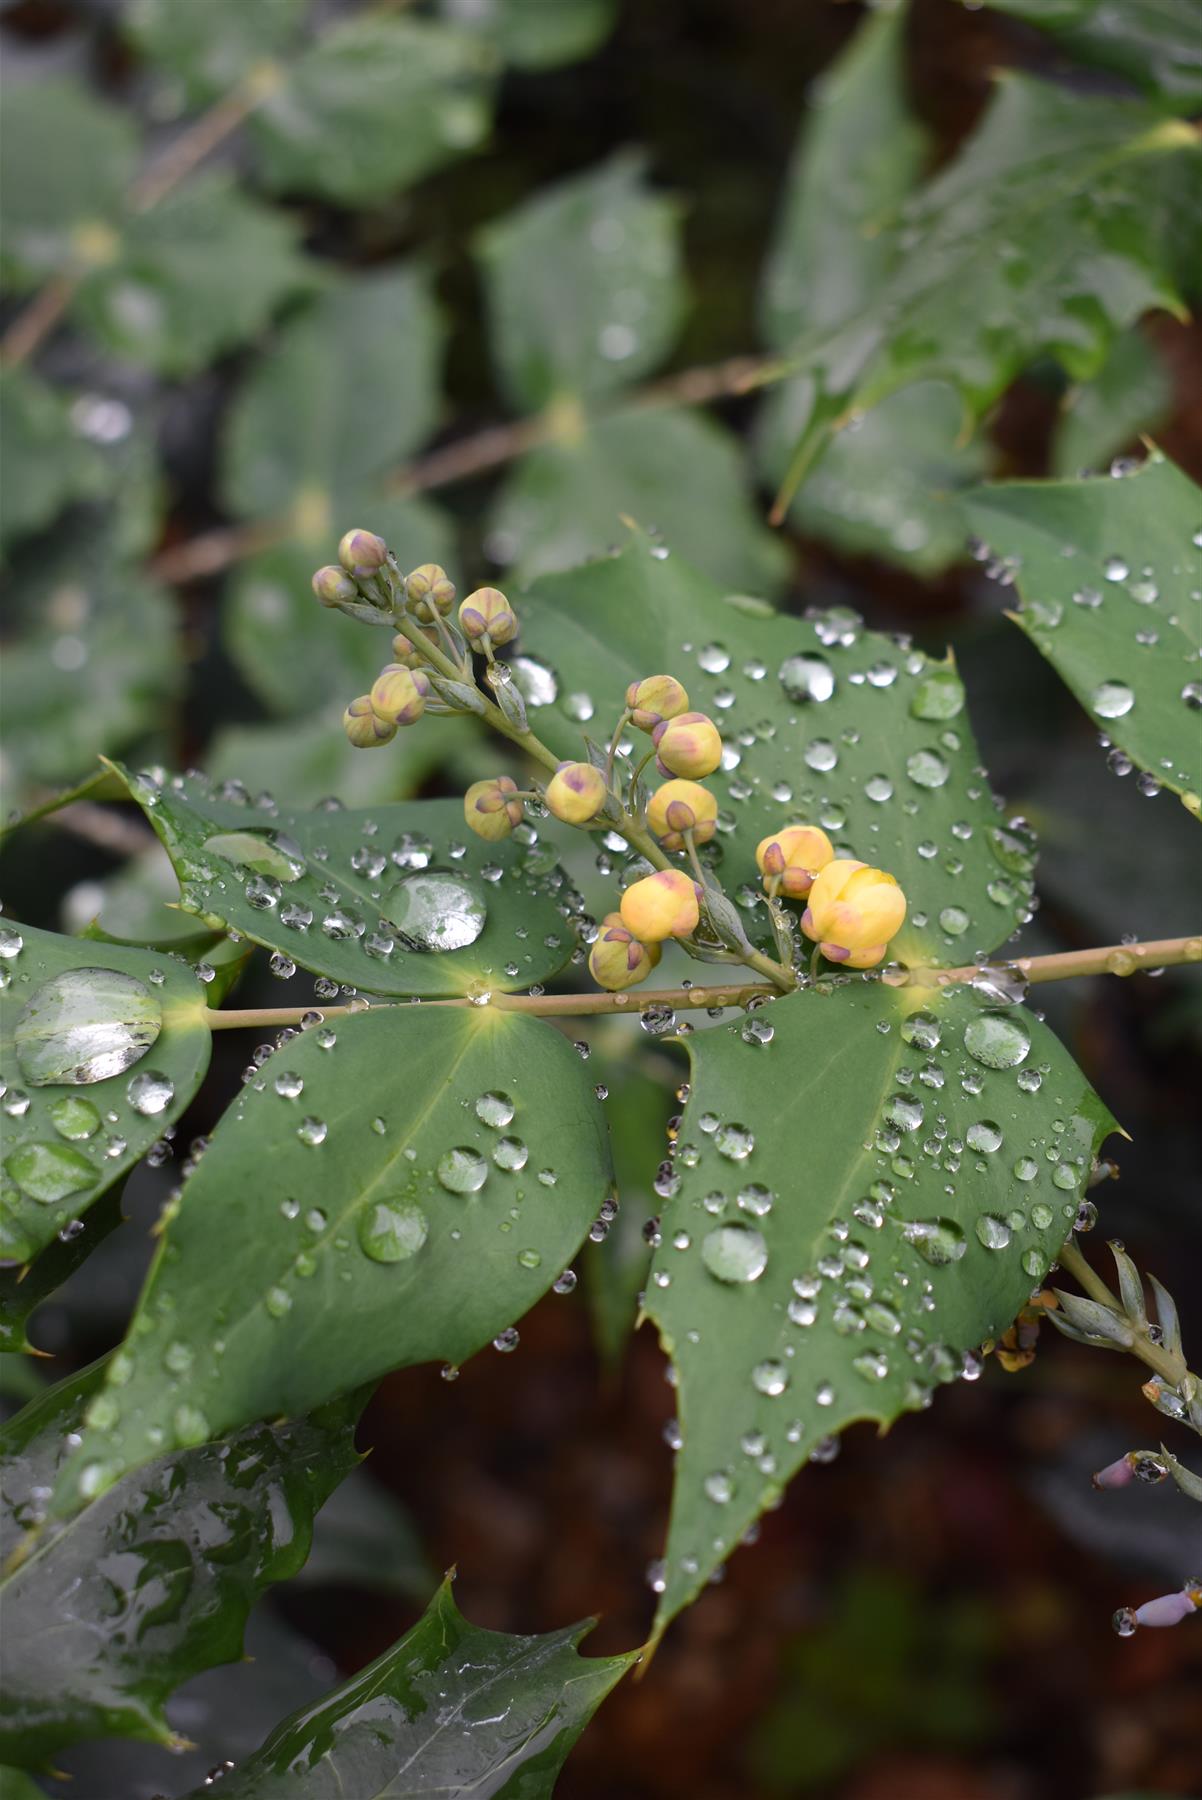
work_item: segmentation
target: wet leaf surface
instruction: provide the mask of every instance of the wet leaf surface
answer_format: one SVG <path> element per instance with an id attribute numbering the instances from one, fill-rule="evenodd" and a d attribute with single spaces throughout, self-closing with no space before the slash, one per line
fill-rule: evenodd
<path id="1" fill-rule="evenodd" d="M 690 1037 L 692 1080 L 676 1154 L 679 1189 L 664 1205 L 646 1305 L 678 1373 L 680 1434 L 671 1523 L 658 1589 L 657 1632 L 695 1596 L 797 1469 L 857 1419 L 889 1424 L 964 1372 L 964 1355 L 1009 1325 L 1069 1234 L 1097 1147 L 1115 1122 L 1055 1037 L 1021 1006 L 994 1008 L 968 989 L 922 990 L 856 982 L 833 991 L 791 995 L 754 1015 L 774 1028 L 770 1043 L 748 1042 L 741 1022 Z"/>
<path id="2" fill-rule="evenodd" d="M 70 1448 L 69 1435 L 113 1408 L 114 1387 L 101 1391 L 106 1365 L 96 1364 L 30 1403 L 0 1431 L 0 1518 L 8 1561 L 0 1588 L 5 1616 L 3 1701 L 0 1705 L 0 1755 L 23 1765 L 38 1765 L 62 1746 L 85 1738 L 118 1735 L 172 1741 L 162 1704 L 180 1684 L 201 1670 L 240 1657 L 247 1613 L 264 1587 L 292 1576 L 305 1562 L 317 1509 L 358 1460 L 352 1438 L 364 1395 L 354 1396 L 307 1419 L 252 1427 L 223 1442 L 161 1458 L 119 1484 L 70 1522 L 49 1522 L 35 1539 L 26 1535 L 43 1519 L 45 1496 Z"/>
<path id="3" fill-rule="evenodd" d="M 306 1030 L 267 1062 L 218 1124 L 161 1242 L 120 1363 L 103 1392 L 105 1423 L 87 1430 L 59 1480 L 59 1504 L 68 1509 L 171 1444 L 183 1449 L 261 1417 L 294 1416 L 396 1367 L 437 1359 L 454 1367 L 505 1331 L 559 1278 L 605 1199 L 612 1179 L 606 1121 L 586 1069 L 566 1039 L 543 1021 L 490 1009 L 438 1010 L 377 1009 Z"/>

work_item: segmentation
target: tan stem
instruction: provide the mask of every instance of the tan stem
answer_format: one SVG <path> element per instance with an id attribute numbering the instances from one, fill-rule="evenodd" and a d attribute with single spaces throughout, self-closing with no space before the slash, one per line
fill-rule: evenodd
<path id="1" fill-rule="evenodd" d="M 1142 969 L 1167 967 L 1202 961 L 1202 937 L 1193 936 L 1126 944 L 1108 945 L 1082 950 L 1011 959 L 998 966 L 1015 972 L 1031 985 L 1083 975 L 1110 973 L 1124 977 Z M 957 969 L 915 968 L 884 979 L 895 985 L 921 985 L 941 987 L 971 979 L 983 971 L 975 967 Z"/>

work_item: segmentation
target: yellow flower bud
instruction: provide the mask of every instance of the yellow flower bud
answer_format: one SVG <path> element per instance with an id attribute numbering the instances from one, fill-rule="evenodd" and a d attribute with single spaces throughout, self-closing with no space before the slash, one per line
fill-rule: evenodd
<path id="1" fill-rule="evenodd" d="M 653 732 L 657 725 L 686 711 L 689 705 L 688 695 L 682 684 L 670 675 L 655 675 L 630 684 L 626 693 L 626 704 L 635 726 L 649 733 Z"/>
<path id="2" fill-rule="evenodd" d="M 508 775 L 492 779 L 479 781 L 470 786 L 464 797 L 464 810 L 466 823 L 476 834 L 489 841 L 498 841 L 507 836 L 523 818 L 523 802 L 510 797 L 516 792 L 516 784 Z"/>
<path id="3" fill-rule="evenodd" d="M 353 700 L 345 710 L 343 717 L 343 727 L 349 741 L 354 747 L 363 749 L 379 747 L 390 741 L 396 734 L 396 727 L 377 716 L 370 696 L 364 695 Z"/>
<path id="4" fill-rule="evenodd" d="M 788 826 L 760 841 L 756 851 L 756 863 L 764 878 L 764 888 L 768 893 L 779 892 L 792 899 L 804 898 L 810 892 L 815 876 L 833 860 L 834 850 L 825 832 L 818 828 L 806 826 Z"/>
<path id="5" fill-rule="evenodd" d="M 347 573 L 358 578 L 364 578 L 374 575 L 386 563 L 388 554 L 384 540 L 376 534 L 362 528 L 354 528 L 343 535 L 339 545 L 339 561 Z"/>
<path id="6" fill-rule="evenodd" d="M 651 797 L 647 810 L 648 823 L 665 848 L 678 851 L 685 847 L 684 831 L 691 830 L 696 844 L 706 843 L 715 834 L 718 804 L 715 796 L 696 782 L 674 778 L 662 784 Z"/>
<path id="7" fill-rule="evenodd" d="M 415 641 L 402 633 L 396 633 L 392 641 L 392 649 L 394 662 L 410 669 L 424 667 L 424 661 Z M 418 636 L 437 646 L 439 640 L 436 629 L 431 626 L 420 629 Z"/>
<path id="8" fill-rule="evenodd" d="M 388 664 L 372 686 L 370 699 L 377 716 L 393 727 L 413 725 L 425 710 L 426 700 L 431 690 L 427 677 L 419 670 L 412 671 L 397 664 Z"/>
<path id="9" fill-rule="evenodd" d="M 607 789 L 604 775 L 588 762 L 562 762 L 547 787 L 545 797 L 548 808 L 554 816 L 569 824 L 579 825 L 594 819 L 605 803 Z"/>
<path id="10" fill-rule="evenodd" d="M 418 567 L 405 578 L 405 591 L 407 599 L 418 618 L 432 622 L 436 611 L 444 616 L 450 613 L 455 600 L 456 588 L 441 565 L 427 563 Z"/>
<path id="11" fill-rule="evenodd" d="M 327 565 L 315 571 L 311 581 L 313 591 L 322 606 L 332 608 L 359 599 L 359 594 L 355 583 L 343 569 L 334 565 Z"/>
<path id="12" fill-rule="evenodd" d="M 506 596 L 498 588 L 482 587 L 469 594 L 460 605 L 459 620 L 462 631 L 470 642 L 478 642 L 486 636 L 494 647 L 504 646 L 517 635 L 517 620 Z"/>
<path id="13" fill-rule="evenodd" d="M 623 893 L 620 912 L 623 925 L 643 943 L 657 943 L 669 937 L 682 938 L 691 934 L 699 923 L 699 890 L 692 878 L 682 870 L 663 870 L 635 882 Z"/>
<path id="14" fill-rule="evenodd" d="M 624 926 L 620 913 L 611 913 L 604 919 L 589 956 L 589 970 L 599 986 L 609 991 L 619 991 L 643 981 L 660 960 L 661 952 L 659 944 L 643 944 Z"/>
<path id="15" fill-rule="evenodd" d="M 889 940 L 897 933 L 906 916 L 906 900 L 895 877 L 852 859 L 837 859 L 828 863 L 815 878 L 801 923 L 804 931 L 828 959 L 856 969 L 872 968 L 884 958 Z"/>
<path id="16" fill-rule="evenodd" d="M 696 778 L 704 777 L 718 768 L 721 759 L 722 741 L 716 726 L 707 715 L 696 712 L 684 712 L 657 725 L 651 735 L 657 751 L 657 764 L 662 774 Z"/>

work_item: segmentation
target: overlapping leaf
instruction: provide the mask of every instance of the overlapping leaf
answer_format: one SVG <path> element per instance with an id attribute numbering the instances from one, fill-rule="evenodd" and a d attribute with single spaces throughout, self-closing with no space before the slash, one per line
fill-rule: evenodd
<path id="1" fill-rule="evenodd" d="M 0 547 L 50 523 L 68 503 L 96 498 L 107 486 L 103 461 L 95 446 L 82 437 L 72 422 L 69 403 L 63 395 L 25 370 L 13 369 L 0 376 L 0 458 L 6 473 L 0 495 Z"/>
<path id="2" fill-rule="evenodd" d="M 165 1442 L 183 1449 L 262 1417 L 293 1417 L 394 1368 L 437 1358 L 455 1366 L 513 1324 L 556 1280 L 587 1233 L 612 1181 L 605 1118 L 587 1070 L 565 1037 L 540 1020 L 494 1008 L 439 1009 L 380 1008 L 306 1031 L 266 1064 L 218 1125 L 166 1231 L 123 1351 L 58 1482 L 56 1508 L 65 1512 L 157 1455 Z"/>
<path id="3" fill-rule="evenodd" d="M 1016 620 L 1073 691 L 1101 730 L 1161 785 L 1181 795 L 1190 811 L 1199 812 L 1202 782 L 1202 492 L 1173 464 L 1156 454 L 1136 472 L 1081 481 L 1001 484 L 976 490 L 968 505 L 974 529 L 1011 568 L 1024 605 Z"/>
<path id="4" fill-rule="evenodd" d="M 1202 50 L 1197 9 L 1190 0 L 1062 0 L 990 0 L 998 10 L 1012 13 L 1052 32 L 1070 58 L 1124 75 L 1170 111 L 1190 116 L 1202 109 Z"/>
<path id="5" fill-rule="evenodd" d="M 250 7 L 241 0 L 208 0 L 200 10 L 189 0 L 132 0 L 121 19 L 125 31 L 143 57 L 166 75 L 180 98 L 195 106 L 227 96 L 264 63 L 285 53 L 296 45 L 308 11 L 307 0 L 257 0 Z"/>
<path id="6" fill-rule="evenodd" d="M 57 1749 L 81 1739 L 118 1735 L 174 1743 L 162 1704 L 191 1674 L 240 1657 L 246 1616 L 261 1590 L 294 1574 L 306 1560 L 316 1511 L 358 1460 L 352 1438 L 363 1394 L 301 1419 L 243 1430 L 227 1441 L 163 1457 L 121 1483 L 68 1523 L 49 1521 L 34 1539 L 25 1535 L 44 1518 L 44 1498 L 85 1416 L 113 1406 L 116 1387 L 99 1397 L 105 1364 L 65 1381 L 31 1403 L 0 1432 L 0 1520 L 8 1563 L 0 1587 L 5 1615 L 3 1700 L 0 1704 L 0 1754 L 13 1763 L 40 1765 Z"/>
<path id="7" fill-rule="evenodd" d="M 1020 1007 L 992 1008 L 968 989 L 925 990 L 854 981 L 833 990 L 797 993 L 755 1016 L 773 1030 L 767 1043 L 738 1023 L 691 1037 L 692 1086 L 678 1142 L 679 1191 L 666 1203 L 646 1304 L 678 1373 L 681 1431 L 670 1532 L 658 1587 L 657 1633 L 691 1599 L 818 1444 L 858 1419 L 889 1423 L 961 1372 L 963 1354 L 1006 1327 L 1046 1272 L 1071 1227 L 1096 1148 L 1114 1121 L 1052 1034 Z"/>
<path id="8" fill-rule="evenodd" d="M 578 754 L 580 717 L 596 739 L 609 734 L 631 680 L 663 670 L 684 681 L 693 705 L 716 718 L 727 745 L 725 769 L 708 780 L 719 797 L 718 872 L 727 891 L 753 909 L 759 904 L 753 852 L 759 839 L 788 822 L 819 823 L 846 852 L 894 873 L 908 896 L 910 914 L 892 949 L 903 961 L 957 965 L 1004 942 L 1027 909 L 1033 863 L 1030 844 L 999 821 L 964 711 L 964 691 L 953 668 L 864 629 L 855 615 L 838 609 L 805 621 L 747 606 L 690 568 L 678 554 L 637 541 L 621 555 L 560 576 L 544 576 L 518 605 L 523 635 L 514 671 L 540 703 L 532 713 L 534 729 L 562 755 Z M 766 925 L 762 909 L 747 912 L 753 931 Z"/>
<path id="9" fill-rule="evenodd" d="M 296 1791 L 297 1771 L 302 1771 L 307 1800 L 378 1800 L 405 1795 L 493 1795 L 510 1800 L 546 1800 L 575 1741 L 608 1692 L 637 1658 L 637 1652 L 605 1658 L 580 1658 L 577 1647 L 593 1622 L 538 1636 L 509 1635 L 471 1626 L 455 1605 L 448 1580 L 416 1626 L 372 1664 L 330 1694 L 323 1705 L 305 1708 L 280 1724 L 260 1749 L 224 1780 L 230 1800 L 280 1800 Z"/>
<path id="10" fill-rule="evenodd" d="M 567 962 L 575 943 L 564 877 L 540 846 L 484 843 L 465 827 L 460 802 L 426 801 L 355 811 L 335 804 L 306 811 L 251 805 L 249 791 L 239 784 L 216 790 L 197 774 L 161 782 L 152 774 L 133 776 L 120 769 L 166 847 L 181 882 L 181 906 L 220 929 L 233 928 L 253 941 L 283 952 L 303 967 L 370 993 L 436 996 L 481 989 L 511 991 L 548 978 Z"/>
<path id="11" fill-rule="evenodd" d="M 210 1035 L 203 1018 L 205 992 L 189 966 L 150 952 L 66 938 L 10 922 L 3 929 L 4 966 L 8 979 L 0 994 L 0 1067 L 5 1085 L 2 1211 L 5 1261 L 28 1262 L 131 1168 L 185 1107 L 200 1084 L 208 1064 Z"/>
<path id="12" fill-rule="evenodd" d="M 0 120 L 0 221 L 3 250 L 0 262 L 6 285 L 30 286 L 67 268 L 89 267 L 112 257 L 116 247 L 114 225 L 135 166 L 138 140 L 128 115 L 96 99 L 82 87 L 67 81 L 11 83 Z"/>
<path id="13" fill-rule="evenodd" d="M 80 1268 L 100 1242 L 123 1222 L 120 1191 L 112 1188 L 89 1206 L 83 1219 L 75 1219 L 28 1264 L 9 1263 L 0 1268 L 0 1352 L 38 1354 L 27 1335 L 27 1326 L 32 1313 Z M 9 1221 L 0 1210 L 0 1253 L 10 1254 L 3 1241 Z"/>
<path id="14" fill-rule="evenodd" d="M 476 148 L 486 136 L 491 122 L 491 92 L 497 70 L 496 52 L 479 37 L 425 21 L 377 13 L 351 19 L 317 40 L 290 66 L 285 79 L 257 109 L 250 122 L 261 178 L 273 191 L 315 194 L 344 205 L 363 205 L 388 199 L 430 172 Z"/>
<path id="15" fill-rule="evenodd" d="M 594 52 L 611 32 L 616 13 L 616 0 L 440 0 L 440 8 L 449 23 L 480 32 L 493 42 L 504 62 L 523 69 L 542 70 L 580 59 Z"/>
<path id="16" fill-rule="evenodd" d="M 1063 478 L 1104 470 L 1107 460 L 1134 442 L 1142 434 L 1154 430 L 1170 413 L 1173 396 L 1169 367 L 1148 336 L 1135 328 L 1117 338 L 1104 364 L 1091 380 L 1075 385 L 1066 396 L 1052 447 L 1051 472 Z"/>
<path id="17" fill-rule="evenodd" d="M 849 318 L 805 333 L 787 360 L 792 374 L 811 383 L 812 401 L 781 496 L 790 496 L 836 430 L 901 388 L 920 381 L 945 380 L 960 390 L 967 420 L 976 419 L 1036 355 L 1051 355 L 1077 380 L 1099 368 L 1115 335 L 1150 308 L 1182 309 L 1175 277 L 1182 170 L 1195 167 L 1201 154 L 1193 132 L 1140 103 L 1079 96 L 1021 76 L 1005 76 L 985 118 L 956 161 L 905 205 L 893 226 L 899 257 L 895 270 L 868 305 Z"/>

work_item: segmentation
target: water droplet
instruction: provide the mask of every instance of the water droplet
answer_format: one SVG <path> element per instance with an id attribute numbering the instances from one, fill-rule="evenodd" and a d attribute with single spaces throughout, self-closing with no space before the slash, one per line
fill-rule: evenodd
<path id="1" fill-rule="evenodd" d="M 1093 691 L 1091 698 L 1092 709 L 1100 717 L 1108 720 L 1120 718 L 1130 713 L 1135 704 L 1135 696 L 1128 684 L 1115 680 L 1101 682 Z"/>
<path id="2" fill-rule="evenodd" d="M 411 1258 L 422 1248 L 428 1236 L 428 1221 L 421 1207 L 412 1200 L 397 1195 L 369 1205 L 359 1215 L 357 1230 L 360 1247 L 371 1260 L 381 1263 L 393 1263 Z"/>
<path id="3" fill-rule="evenodd" d="M 957 1261 L 964 1255 L 966 1244 L 964 1232 L 956 1221 L 946 1218 L 910 1221 L 903 1225 L 903 1236 L 930 1265 L 938 1267 L 946 1266 Z"/>
<path id="4" fill-rule="evenodd" d="M 311 1147 L 321 1146 L 328 1134 L 328 1127 L 325 1121 L 313 1116 L 306 1116 L 297 1128 L 296 1134 L 302 1143 Z"/>
<path id="5" fill-rule="evenodd" d="M 304 1079 L 294 1071 L 284 1071 L 275 1077 L 273 1084 L 275 1092 L 281 1097 L 292 1100 L 299 1097 L 304 1087 Z"/>
<path id="6" fill-rule="evenodd" d="M 520 1139 L 514 1136 L 503 1136 L 495 1145 L 492 1155 L 494 1163 L 500 1168 L 512 1172 L 520 1171 L 526 1165 L 529 1154 L 527 1145 Z"/>
<path id="7" fill-rule="evenodd" d="M 4 1168 L 26 1195 L 44 1204 L 53 1204 L 98 1182 L 98 1174 L 92 1163 L 81 1153 L 61 1144 L 32 1142 L 22 1145 L 5 1157 Z"/>
<path id="8" fill-rule="evenodd" d="M 868 798 L 878 804 L 882 804 L 888 801 L 893 795 L 893 785 L 890 779 L 883 774 L 877 774 L 872 776 L 865 782 L 864 791 Z"/>
<path id="9" fill-rule="evenodd" d="M 745 1126 L 739 1123 L 729 1122 L 719 1126 L 714 1136 L 714 1143 L 719 1153 L 728 1160 L 737 1161 L 746 1160 L 753 1152 L 755 1143 L 754 1134 Z"/>
<path id="10" fill-rule="evenodd" d="M 161 1031 L 162 1015 L 158 1000 L 142 982 L 119 971 L 89 966 L 64 973 L 45 982 L 26 1002 L 13 1034 L 21 1071 L 34 1087 L 55 1084 L 89 1085 L 122 1073 L 147 1053 Z"/>
<path id="11" fill-rule="evenodd" d="M 930 673 L 916 683 L 909 711 L 914 718 L 930 722 L 950 720 L 962 711 L 965 701 L 965 692 L 962 682 L 950 669 Z"/>
<path id="12" fill-rule="evenodd" d="M 706 1497 L 716 1504 L 725 1505 L 732 1499 L 735 1491 L 734 1483 L 725 1471 L 717 1471 L 705 1476 L 703 1486 Z"/>
<path id="13" fill-rule="evenodd" d="M 525 1269 L 533 1271 L 541 1267 L 542 1261 L 541 1253 L 536 1249 L 531 1247 L 522 1249 L 517 1256 L 518 1264 Z"/>
<path id="14" fill-rule="evenodd" d="M 937 1049 L 941 1039 L 941 1032 L 938 1020 L 934 1014 L 928 1011 L 921 1010 L 908 1015 L 903 1021 L 900 1028 L 900 1034 L 907 1044 L 926 1051 Z"/>
<path id="15" fill-rule="evenodd" d="M 935 751 L 928 749 L 922 749 L 913 753 L 907 758 L 906 767 L 907 774 L 916 785 L 928 789 L 937 789 L 945 785 L 950 775 L 950 767 L 946 760 Z"/>
<path id="16" fill-rule="evenodd" d="M 1003 1134 L 999 1126 L 994 1121 L 982 1120 L 969 1125 L 965 1135 L 968 1146 L 975 1151 L 988 1154 L 995 1152 L 1002 1146 Z"/>
<path id="17" fill-rule="evenodd" d="M 1025 1156 L 1018 1159 L 1014 1166 L 1013 1172 L 1016 1179 L 1025 1183 L 1035 1180 L 1039 1171 L 1039 1165 L 1033 1157 Z"/>
<path id="18" fill-rule="evenodd" d="M 278 882 L 291 883 L 301 878 L 306 872 L 306 863 L 303 851 L 293 840 L 279 833 L 238 831 L 216 834 L 206 839 L 202 847 L 204 852 L 221 856 L 228 861 L 257 875 L 271 878 Z"/>
<path id="19" fill-rule="evenodd" d="M 708 1233 L 701 1245 L 701 1259 L 711 1274 L 723 1282 L 737 1283 L 755 1281 L 762 1275 L 767 1265 L 768 1255 L 766 1241 L 760 1232 L 750 1227 L 732 1223 L 723 1225 Z"/>
<path id="20" fill-rule="evenodd" d="M 834 673 L 827 659 L 814 653 L 800 653 L 784 660 L 779 669 L 779 679 L 788 699 L 796 703 L 820 703 L 830 700 L 836 685 Z"/>
<path id="21" fill-rule="evenodd" d="M 1192 710 L 1202 709 L 1202 681 L 1194 681 L 1186 682 L 1181 690 L 1180 699 Z"/>
<path id="22" fill-rule="evenodd" d="M 997 1011 L 987 1011 L 978 1014 L 968 1022 L 964 1032 L 964 1047 L 976 1061 L 989 1068 L 998 1069 L 1015 1067 L 1024 1061 L 1030 1050 L 1030 1034 L 1022 1020 Z"/>
<path id="23" fill-rule="evenodd" d="M 803 754 L 806 765 L 816 772 L 829 772 L 837 767 L 839 759 L 836 747 L 829 739 L 815 738 L 807 745 Z"/>
<path id="24" fill-rule="evenodd" d="M 483 1157 L 473 1147 L 461 1146 L 448 1150 L 439 1160 L 436 1171 L 438 1180 L 444 1188 L 453 1193 L 461 1194 L 474 1193 L 484 1186 L 488 1174 L 488 1167 Z"/>
<path id="25" fill-rule="evenodd" d="M 752 1371 L 752 1383 L 758 1392 L 770 1397 L 776 1397 L 784 1393 L 789 1383 L 789 1372 L 783 1363 L 774 1359 L 765 1359 L 755 1365 Z"/>
<path id="26" fill-rule="evenodd" d="M 958 937 L 964 934 L 971 926 L 971 917 L 964 908 L 954 905 L 943 908 L 939 915 L 939 923 L 942 930 L 949 936 Z"/>
<path id="27" fill-rule="evenodd" d="M 491 1091 L 478 1096 L 474 1108 L 477 1117 L 485 1124 L 495 1129 L 502 1129 L 510 1124 L 515 1114 L 515 1103 L 509 1095 L 499 1091 Z"/>
<path id="28" fill-rule="evenodd" d="M 9 960 L 16 958 L 20 953 L 23 947 L 24 941 L 20 932 L 8 925 L 0 925 L 0 957 Z"/>
<path id="29" fill-rule="evenodd" d="M 1005 1249 L 1011 1242 L 1011 1229 L 1008 1223 L 998 1215 L 984 1214 L 977 1219 L 975 1227 L 977 1238 L 984 1247 L 991 1250 Z"/>
<path id="30" fill-rule="evenodd" d="M 1045 1202 L 1037 1202 L 1030 1209 L 1031 1224 L 1038 1230 L 1046 1230 L 1051 1226 L 1056 1216 L 1053 1207 Z"/>
<path id="31" fill-rule="evenodd" d="M 916 1130 L 923 1124 L 925 1110 L 922 1102 L 902 1093 L 895 1093 L 890 1097 L 885 1106 L 883 1115 L 886 1121 L 908 1132 Z"/>
<path id="32" fill-rule="evenodd" d="M 511 1353 L 517 1349 L 520 1341 L 520 1337 L 517 1328 L 512 1326 L 505 1329 L 493 1339 L 493 1348 L 500 1353 Z"/>
<path id="33" fill-rule="evenodd" d="M 385 916 L 397 929 L 406 946 L 417 951 L 440 952 L 462 949 L 474 943 L 484 930 L 487 918 L 486 902 L 462 876 L 446 871 L 430 869 L 406 876 L 383 898 L 382 909 Z"/>
<path id="34" fill-rule="evenodd" d="M 50 1118 L 55 1128 L 63 1138 L 75 1141 L 90 1139 L 99 1129 L 102 1122 L 100 1113 L 88 1100 L 74 1096 L 64 1096 L 54 1102 L 50 1110 Z"/>
<path id="35" fill-rule="evenodd" d="M 134 1076 L 127 1085 L 127 1098 L 133 1110 L 143 1117 L 155 1116 L 165 1111 L 170 1105 L 174 1097 L 174 1084 L 168 1076 L 157 1071 L 143 1071 Z"/>
<path id="36" fill-rule="evenodd" d="M 533 657 L 519 655 L 511 658 L 507 668 L 528 707 L 535 709 L 553 704 L 558 696 L 558 679 L 553 670 Z"/>
<path id="37" fill-rule="evenodd" d="M 204 1413 L 194 1405 L 184 1404 L 176 1408 L 173 1418 L 175 1441 L 178 1448 L 196 1447 L 206 1442 L 211 1435 L 209 1423 Z"/>

